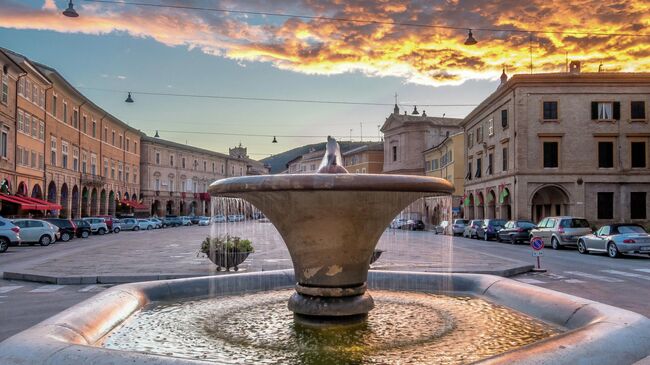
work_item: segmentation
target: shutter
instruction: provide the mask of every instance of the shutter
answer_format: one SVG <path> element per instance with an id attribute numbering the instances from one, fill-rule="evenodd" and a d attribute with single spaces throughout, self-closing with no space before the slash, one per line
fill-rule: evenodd
<path id="1" fill-rule="evenodd" d="M 613 105 L 613 119 L 616 120 L 620 120 L 620 102 L 614 102 Z"/>
<path id="2" fill-rule="evenodd" d="M 597 120 L 598 118 L 598 102 L 591 102 L 591 119 L 593 120 Z"/>

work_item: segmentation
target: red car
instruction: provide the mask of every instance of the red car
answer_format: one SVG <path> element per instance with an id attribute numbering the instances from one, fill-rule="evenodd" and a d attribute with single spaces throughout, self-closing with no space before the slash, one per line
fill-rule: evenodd
<path id="1" fill-rule="evenodd" d="M 106 224 L 109 232 L 113 232 L 113 217 L 109 215 L 98 215 L 95 217 L 100 218 L 104 218 Z"/>

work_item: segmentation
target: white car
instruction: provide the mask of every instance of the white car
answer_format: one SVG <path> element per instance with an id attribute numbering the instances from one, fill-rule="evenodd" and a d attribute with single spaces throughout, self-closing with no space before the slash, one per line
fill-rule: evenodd
<path id="1" fill-rule="evenodd" d="M 198 226 L 208 226 L 210 223 L 210 218 L 208 217 L 203 216 L 199 218 Z"/>
<path id="2" fill-rule="evenodd" d="M 92 233 L 96 233 L 100 235 L 104 235 L 104 234 L 109 232 L 104 218 L 92 217 L 90 218 L 83 218 L 83 221 L 84 220 L 90 224 Z"/>
<path id="3" fill-rule="evenodd" d="M 223 223 L 227 221 L 226 217 L 223 215 L 216 215 L 211 218 L 212 223 Z"/>
<path id="4" fill-rule="evenodd" d="M 140 230 L 150 230 L 154 229 L 155 226 L 154 223 L 149 220 L 145 219 L 137 219 L 138 226 Z"/>
<path id="5" fill-rule="evenodd" d="M 400 229 L 402 226 L 407 224 L 408 220 L 409 219 L 397 218 L 391 222 L 389 227 L 393 229 Z"/>
<path id="6" fill-rule="evenodd" d="M 25 243 L 38 243 L 42 246 L 47 246 L 54 242 L 58 239 L 59 231 L 58 227 L 48 222 L 34 219 L 18 219 L 11 221 L 15 226 L 19 227 L 21 242 Z"/>
<path id="7" fill-rule="evenodd" d="M 181 221 L 183 226 L 191 226 L 192 224 L 190 217 L 180 217 Z"/>
<path id="8" fill-rule="evenodd" d="M 148 220 L 154 224 L 154 228 L 157 229 L 162 228 L 162 221 L 160 219 L 154 218 L 149 218 Z"/>
<path id="9" fill-rule="evenodd" d="M 245 216 L 242 214 L 235 214 L 231 215 L 228 215 L 228 221 L 231 222 L 240 222 L 245 220 Z"/>

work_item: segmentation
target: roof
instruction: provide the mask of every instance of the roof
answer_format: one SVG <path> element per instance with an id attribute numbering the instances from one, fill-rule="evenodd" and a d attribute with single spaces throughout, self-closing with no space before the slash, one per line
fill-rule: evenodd
<path id="1" fill-rule="evenodd" d="M 400 124 L 426 124 L 431 126 L 435 126 L 458 127 L 463 120 L 462 118 L 457 118 L 435 117 L 418 115 L 400 114 L 391 113 L 386 119 L 380 130 L 383 132 L 388 130 L 388 126 L 393 122 L 397 122 Z"/>
<path id="2" fill-rule="evenodd" d="M 426 152 L 434 150 L 438 148 L 446 143 L 454 137 L 464 134 L 464 133 L 462 130 L 461 132 L 455 133 L 445 137 L 440 143 L 430 148 L 423 151 L 423 153 Z"/>
<path id="3" fill-rule="evenodd" d="M 51 84 L 51 81 L 35 67 L 35 63 L 34 63 L 26 57 L 20 54 L 8 49 L 0 47 L 0 51 L 1 50 L 10 58 L 11 58 L 14 63 L 25 66 L 33 71 L 38 76 L 44 81 L 49 84 Z M 28 71 L 22 66 L 23 71 Z"/>
<path id="4" fill-rule="evenodd" d="M 567 86 L 583 84 L 600 84 L 615 83 L 646 84 L 650 83 L 650 72 L 582 72 L 576 73 L 564 72 L 558 73 L 518 74 L 513 76 L 506 82 L 499 87 L 464 118 L 460 124 L 464 126 L 494 102 L 517 87 L 524 85 L 562 84 Z"/>
<path id="5" fill-rule="evenodd" d="M 372 142 L 367 144 L 347 151 L 343 153 L 342 152 L 342 156 L 347 156 L 361 152 L 366 151 L 383 151 L 384 143 L 382 142 Z"/>
<path id="6" fill-rule="evenodd" d="M 241 161 L 245 162 L 248 164 L 261 164 L 261 162 L 253 160 L 249 158 L 238 158 L 222 153 L 210 150 L 192 146 L 179 143 L 159 138 L 160 137 L 150 137 L 145 134 L 143 134 L 141 138 L 141 143 L 145 143 L 148 142 L 154 144 L 158 144 L 189 151 L 197 153 L 207 154 L 212 156 L 226 159 L 230 160 Z"/>

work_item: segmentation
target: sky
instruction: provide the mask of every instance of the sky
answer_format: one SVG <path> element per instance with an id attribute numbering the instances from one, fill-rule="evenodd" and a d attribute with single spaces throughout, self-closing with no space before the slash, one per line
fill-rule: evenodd
<path id="1" fill-rule="evenodd" d="M 162 138 L 223 152 L 240 143 L 248 148 L 252 158 L 258 159 L 305 144 L 323 141 L 328 134 L 343 139 L 379 139 L 378 127 L 392 111 L 396 95 L 402 110 L 412 111 L 414 104 L 432 116 L 463 117 L 496 89 L 503 67 L 509 75 L 530 72 L 531 56 L 534 72 L 564 72 L 567 58 L 583 62 L 583 71 L 596 72 L 601 64 L 605 71 L 650 71 L 650 3 L 646 0 L 512 0 L 490 1 L 468 0 L 184 0 L 122 0 L 109 2 L 73 0 L 79 18 L 68 18 L 61 15 L 69 0 L 0 0 L 0 45 L 55 68 L 91 100 L 130 125 L 152 136 L 158 129 Z M 337 101 L 387 104 L 379 105 L 279 102 L 151 95 L 145 93 Z M 478 44 L 469 46 L 463 44 L 471 27 Z M 157 7 L 123 4 L 138 3 L 180 6 L 185 8 Z M 135 104 L 123 103 L 127 92 L 132 90 Z M 231 137 L 212 133 L 242 134 Z M 529 34 L 531 30 L 549 32 Z"/>

